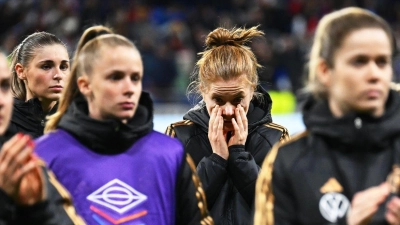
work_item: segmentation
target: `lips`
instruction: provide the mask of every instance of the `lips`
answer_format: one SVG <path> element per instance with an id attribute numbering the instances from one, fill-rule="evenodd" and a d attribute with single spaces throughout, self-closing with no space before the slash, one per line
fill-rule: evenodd
<path id="1" fill-rule="evenodd" d="M 63 87 L 64 86 L 58 85 L 53 85 L 55 86 L 51 86 L 48 88 L 54 91 L 58 92 L 62 91 Z"/>
<path id="2" fill-rule="evenodd" d="M 367 97 L 370 98 L 377 98 L 381 96 L 382 94 L 383 93 L 379 90 L 377 89 L 370 89 L 364 92 Z"/>
<path id="3" fill-rule="evenodd" d="M 135 104 L 132 102 L 123 102 L 119 104 L 124 110 L 130 110 L 134 108 Z"/>

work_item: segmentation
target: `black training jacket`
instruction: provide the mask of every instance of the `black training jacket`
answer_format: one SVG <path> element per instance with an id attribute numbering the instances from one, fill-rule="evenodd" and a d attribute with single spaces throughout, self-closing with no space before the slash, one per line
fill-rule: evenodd
<path id="1" fill-rule="evenodd" d="M 208 132 L 209 116 L 206 108 L 204 102 L 199 103 L 196 107 L 190 110 L 184 117 L 184 121 L 171 124 L 167 129 L 166 133 L 171 136 L 180 139 L 184 145 L 186 150 L 192 157 L 196 165 L 199 176 L 205 190 L 208 207 L 216 225 L 241 225 L 250 224 L 251 222 L 255 191 L 255 185 L 259 170 L 264 158 L 272 146 L 277 142 L 289 139 L 287 129 L 277 124 L 272 123 L 271 112 L 272 101 L 268 93 L 259 88 L 259 91 L 263 93 L 264 101 L 252 100 L 249 110 L 247 114 L 249 127 L 248 131 L 248 135 L 245 146 L 241 145 L 229 146 L 229 156 L 228 161 L 213 153 L 208 137 Z"/>
<path id="2" fill-rule="evenodd" d="M 14 98 L 13 110 L 12 117 L 7 133 L 15 133 L 20 132 L 28 134 L 34 138 L 36 138 L 43 135 L 46 120 L 46 116 L 52 115 L 57 111 L 58 103 L 52 108 L 48 114 L 44 113 L 40 102 L 37 98 L 33 98 L 27 101 L 27 102 Z"/>
<path id="3" fill-rule="evenodd" d="M 380 184 L 386 180 L 394 165 L 400 163 L 400 100 L 399 93 L 391 91 L 386 106 L 386 110 L 383 116 L 376 118 L 366 115 L 350 113 L 339 119 L 332 116 L 327 101 L 316 101 L 310 96 L 305 105 L 303 117 L 307 130 L 287 143 L 274 147 L 266 159 L 260 179 L 259 188 L 267 191 L 260 194 L 257 189 L 257 198 L 266 200 L 260 215 L 269 222 L 263 224 L 287 225 L 292 224 L 304 225 L 339 224 L 345 224 L 345 217 L 355 193 Z M 387 224 L 384 219 L 385 203 L 381 205 L 370 224 Z"/>

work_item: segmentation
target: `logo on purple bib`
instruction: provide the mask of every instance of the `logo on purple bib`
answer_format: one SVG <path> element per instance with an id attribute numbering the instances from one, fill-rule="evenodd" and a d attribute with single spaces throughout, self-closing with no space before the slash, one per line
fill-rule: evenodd
<path id="1" fill-rule="evenodd" d="M 87 199 L 104 207 L 113 211 L 117 212 L 118 214 L 122 214 L 128 211 L 143 202 L 147 200 L 147 196 L 141 193 L 133 188 L 127 184 L 118 179 L 114 179 L 101 187 L 89 195 Z M 132 214 L 119 219 L 115 219 L 110 215 L 102 210 L 92 205 L 90 209 L 113 224 L 119 224 L 123 221 L 125 222 L 131 220 L 141 217 L 147 214 L 147 210 L 143 210 L 143 211 Z M 96 220 L 101 220 L 98 216 L 94 215 L 93 218 Z"/>

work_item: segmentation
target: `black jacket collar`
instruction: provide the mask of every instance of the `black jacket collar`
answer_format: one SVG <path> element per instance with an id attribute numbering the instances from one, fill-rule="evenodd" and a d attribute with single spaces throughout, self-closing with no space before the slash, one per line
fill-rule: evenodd
<path id="1" fill-rule="evenodd" d="M 38 98 L 33 98 L 25 102 L 25 101 L 14 98 L 13 113 L 10 125 L 8 132 L 13 133 L 20 131 L 22 131 L 31 135 L 35 138 L 43 135 L 43 132 L 46 120 L 46 116 L 54 114 L 57 110 L 58 106 L 58 102 L 46 115 L 43 110 L 41 104 Z M 18 127 L 18 129 L 14 131 L 14 127 Z"/>
<path id="2" fill-rule="evenodd" d="M 393 137 L 400 135 L 400 97 L 398 92 L 390 91 L 386 106 L 385 114 L 378 118 L 363 114 L 349 113 L 340 118 L 335 118 L 330 111 L 327 101 L 317 101 L 310 95 L 307 99 L 303 111 L 303 120 L 308 130 L 314 134 L 321 135 L 327 138 L 348 146 L 363 146 L 363 148 L 353 148 L 355 152 L 358 149 L 375 149 L 383 146 L 389 144 L 389 140 L 393 140 Z"/>
<path id="3" fill-rule="evenodd" d="M 88 106 L 86 100 L 81 96 L 75 99 L 59 123 L 58 127 L 66 130 L 91 150 L 102 153 L 109 154 L 116 154 L 126 150 L 138 139 L 153 130 L 153 106 L 149 94 L 142 92 L 139 104 L 134 117 L 125 124 L 121 123 L 120 121 L 114 120 L 99 121 L 88 116 Z"/>

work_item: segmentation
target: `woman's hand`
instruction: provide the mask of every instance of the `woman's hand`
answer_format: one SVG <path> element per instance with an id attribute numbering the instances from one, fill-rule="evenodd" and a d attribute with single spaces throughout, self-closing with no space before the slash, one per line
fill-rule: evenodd
<path id="1" fill-rule="evenodd" d="M 389 201 L 386 206 L 386 210 L 385 217 L 388 223 L 392 225 L 400 225 L 400 198 L 395 196 L 394 195 Z"/>
<path id="2" fill-rule="evenodd" d="M 235 110 L 235 114 L 236 120 L 232 117 L 232 125 L 233 123 L 234 130 L 230 139 L 229 138 L 228 146 L 235 145 L 245 145 L 248 133 L 248 122 L 246 114 L 242 106 L 239 104 Z"/>
<path id="3" fill-rule="evenodd" d="M 20 186 L 19 193 L 17 199 L 17 203 L 21 205 L 32 205 L 36 203 L 44 200 L 45 196 L 45 189 L 44 180 L 41 168 L 37 166 L 36 167 L 25 174 L 22 178 Z M 31 160 L 32 161 L 36 164 L 37 164 L 38 160 L 38 158 L 34 155 L 32 155 Z"/>
<path id="4" fill-rule="evenodd" d="M 219 105 L 215 106 L 211 112 L 208 131 L 208 136 L 212 149 L 213 153 L 217 154 L 223 158 L 227 160 L 229 156 L 228 148 L 226 140 L 226 134 L 224 134 L 223 129 L 223 123 L 222 110 L 217 106 Z"/>
<path id="5" fill-rule="evenodd" d="M 379 205 L 383 203 L 388 196 L 390 192 L 389 185 L 386 183 L 382 183 L 381 185 L 372 187 L 362 191 L 356 193 L 351 203 L 351 208 L 347 216 L 347 221 L 348 225 L 360 225 L 369 224 L 371 218 L 375 214 L 379 207 Z"/>
<path id="6" fill-rule="evenodd" d="M 0 154 L 0 188 L 15 201 L 20 204 L 32 204 L 37 203 L 38 199 L 42 199 L 44 195 L 43 184 L 41 177 L 42 176 L 37 164 L 32 155 L 34 147 L 33 141 L 31 139 L 28 135 L 24 135 L 19 133 L 3 145 Z M 30 197 L 27 199 L 27 195 L 32 196 L 32 189 L 36 189 L 35 197 Z"/>

